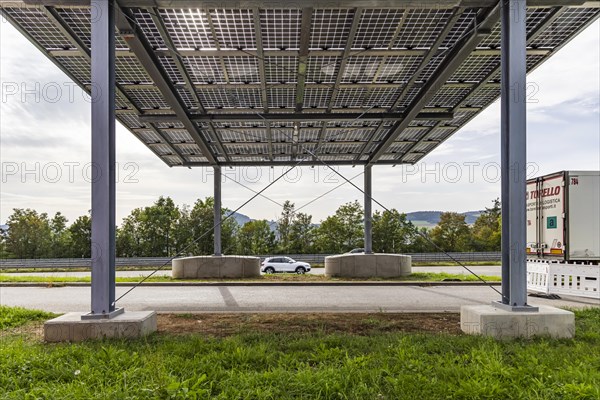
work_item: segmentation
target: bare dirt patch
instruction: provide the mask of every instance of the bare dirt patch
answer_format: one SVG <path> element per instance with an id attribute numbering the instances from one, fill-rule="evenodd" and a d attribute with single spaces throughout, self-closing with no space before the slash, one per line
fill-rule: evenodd
<path id="1" fill-rule="evenodd" d="M 158 314 L 158 332 L 168 334 L 200 334 L 216 337 L 224 337 L 242 333 L 312 333 L 316 332 L 327 333 L 339 333 L 365 335 L 388 332 L 460 334 L 460 315 L 453 313 L 369 313 L 365 314 L 343 313 L 312 313 L 290 314 L 281 313 L 231 314 L 216 313 L 212 314 L 196 313 L 184 314 Z"/>
<path id="2" fill-rule="evenodd" d="M 32 339 L 41 340 L 43 337 L 43 330 L 44 322 L 36 321 L 32 322 L 29 322 L 21 326 L 17 327 L 0 330 L 0 339 L 11 336 L 16 335 L 22 335 Z"/>

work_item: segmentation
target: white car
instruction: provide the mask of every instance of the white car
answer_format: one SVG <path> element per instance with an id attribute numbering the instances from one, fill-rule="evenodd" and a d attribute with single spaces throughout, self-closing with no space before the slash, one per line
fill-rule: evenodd
<path id="1" fill-rule="evenodd" d="M 267 274 L 271 274 L 277 272 L 294 272 L 298 274 L 303 274 L 311 270 L 310 264 L 303 262 L 299 262 L 287 257 L 281 256 L 274 257 L 266 258 L 261 264 L 261 271 Z"/>

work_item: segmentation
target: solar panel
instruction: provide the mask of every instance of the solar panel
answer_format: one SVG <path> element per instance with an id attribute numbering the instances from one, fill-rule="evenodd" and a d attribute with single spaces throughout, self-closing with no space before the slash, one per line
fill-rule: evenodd
<path id="1" fill-rule="evenodd" d="M 276 7 L 266 2 L 242 9 L 227 1 L 216 7 L 190 8 L 187 2 L 147 2 L 120 0 L 121 11 L 131 29 L 115 29 L 118 120 L 168 165 L 196 166 L 209 165 L 209 157 L 201 151 L 202 140 L 217 161 L 225 165 L 267 165 L 311 157 L 308 151 L 317 152 L 325 161 L 344 164 L 367 163 L 415 163 L 498 98 L 500 91 L 500 21 L 492 12 L 493 2 L 471 1 L 468 9 L 439 4 L 408 9 L 380 6 L 377 0 L 364 9 L 337 4 L 310 6 L 290 4 Z M 72 6 L 24 4 L 18 1 L 2 4 L 1 13 L 86 91 L 90 88 L 91 19 L 89 6 Z M 526 22 L 528 39 L 527 70 L 532 71 L 599 16 L 600 9 L 563 0 L 554 5 L 548 0 L 546 5 L 528 8 Z M 416 103 L 425 104 L 394 140 L 389 139 L 404 114 L 414 110 Z M 476 49 L 457 61 L 460 47 L 476 35 Z M 133 36 L 147 53 L 141 54 L 128 48 Z M 182 106 L 192 124 L 178 118 L 175 109 Z M 148 60 L 157 64 L 160 76 L 149 73 Z M 448 79 L 432 89 L 427 84 L 441 76 Z M 355 112 L 356 121 L 342 117 Z M 485 22 L 491 29 L 479 29 Z"/>

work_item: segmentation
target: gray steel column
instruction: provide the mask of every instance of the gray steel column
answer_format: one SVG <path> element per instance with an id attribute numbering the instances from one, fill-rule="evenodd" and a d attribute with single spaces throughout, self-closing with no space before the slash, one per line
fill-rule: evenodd
<path id="1" fill-rule="evenodd" d="M 366 165 L 364 172 L 364 231 L 365 229 L 364 238 L 364 246 L 366 254 L 372 254 L 372 166 Z"/>
<path id="2" fill-rule="evenodd" d="M 527 306 L 526 269 L 526 198 L 526 100 L 525 96 L 526 84 L 526 0 L 502 0 L 501 67 L 502 74 L 501 99 L 501 148 L 502 190 L 502 291 L 504 297 L 503 302 L 513 309 Z"/>
<path id="3" fill-rule="evenodd" d="M 214 233 L 214 256 L 222 256 L 221 241 L 221 168 L 218 166 L 214 166 Z"/>
<path id="4" fill-rule="evenodd" d="M 114 40 L 115 32 L 113 0 L 91 0 L 92 15 L 91 32 L 91 69 L 92 97 L 91 123 L 92 127 L 92 177 L 92 207 L 91 211 L 92 225 L 91 238 L 92 242 L 91 255 L 92 259 L 91 284 L 91 312 L 87 317 L 108 318 L 115 310 L 115 150 L 115 67 Z"/>

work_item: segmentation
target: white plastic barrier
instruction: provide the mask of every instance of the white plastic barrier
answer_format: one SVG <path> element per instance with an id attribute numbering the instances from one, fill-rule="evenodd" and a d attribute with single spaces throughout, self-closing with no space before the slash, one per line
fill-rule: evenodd
<path id="1" fill-rule="evenodd" d="M 549 294 L 550 292 L 549 267 L 548 262 L 527 261 L 527 290 L 532 291 L 539 292 L 545 294 Z"/>
<path id="2" fill-rule="evenodd" d="M 527 286 L 528 290 L 548 294 L 558 294 L 593 298 L 600 299 L 600 266 L 594 265 L 569 264 L 552 262 L 542 262 L 528 261 L 527 266 Z"/>

